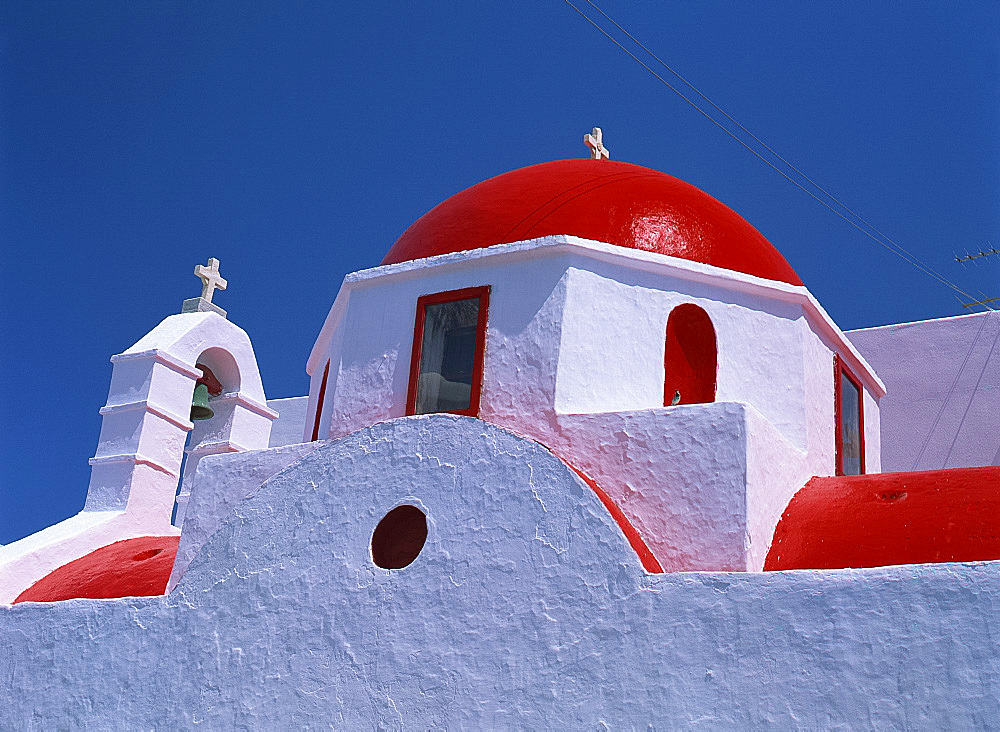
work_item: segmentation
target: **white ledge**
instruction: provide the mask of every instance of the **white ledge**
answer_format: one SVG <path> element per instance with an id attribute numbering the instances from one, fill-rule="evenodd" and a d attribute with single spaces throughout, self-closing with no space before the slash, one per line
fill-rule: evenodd
<path id="1" fill-rule="evenodd" d="M 432 268 L 436 271 L 471 269 L 488 259 L 495 261 L 518 256 L 550 257 L 573 254 L 600 261 L 695 282 L 712 284 L 729 290 L 800 305 L 808 320 L 816 325 L 817 332 L 838 352 L 876 398 L 884 396 L 886 389 L 884 384 L 859 352 L 805 286 L 768 279 L 686 259 L 585 239 L 570 235 L 554 235 L 540 238 L 439 255 L 361 270 L 347 275 L 322 327 L 307 362 L 307 372 L 311 375 L 324 364 L 333 331 L 346 310 L 350 293 L 379 282 L 420 277 Z"/>
<path id="2" fill-rule="evenodd" d="M 150 404 L 147 399 L 138 401 L 120 404 L 107 405 L 101 408 L 99 412 L 102 416 L 138 410 L 144 410 L 153 414 L 165 420 L 186 431 L 192 430 L 194 426 L 193 422 L 178 415 L 162 407 Z"/>
<path id="3" fill-rule="evenodd" d="M 191 456 L 203 456 L 211 454 L 218 454 L 238 452 L 245 452 L 249 449 L 231 440 L 226 440 L 199 444 L 195 448 L 186 449 L 185 453 Z"/>
<path id="4" fill-rule="evenodd" d="M 223 394 L 210 400 L 212 402 L 224 402 L 233 401 L 237 404 L 261 416 L 274 420 L 279 417 L 279 413 L 253 398 L 241 392 L 234 392 Z"/>
<path id="5" fill-rule="evenodd" d="M 161 349 L 156 348 L 137 352 L 126 352 L 114 355 L 110 359 L 112 363 L 124 362 L 136 360 L 154 360 L 165 365 L 176 372 L 181 373 L 197 380 L 203 376 L 202 372 L 194 364 L 189 364 Z"/>
<path id="6" fill-rule="evenodd" d="M 113 463 L 129 463 L 146 465 L 175 478 L 180 478 L 179 474 L 158 462 L 137 453 L 122 454 L 101 456 L 95 456 L 88 461 L 91 466 Z"/>

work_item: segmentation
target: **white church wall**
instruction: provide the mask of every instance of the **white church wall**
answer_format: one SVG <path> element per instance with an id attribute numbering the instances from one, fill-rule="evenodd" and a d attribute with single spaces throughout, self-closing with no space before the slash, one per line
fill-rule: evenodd
<path id="1" fill-rule="evenodd" d="M 187 570 L 189 564 L 204 544 L 217 530 L 239 502 L 260 488 L 267 480 L 317 447 L 319 442 L 294 444 L 262 450 L 210 455 L 199 461 L 191 481 L 181 537 L 167 590 L 171 591 Z"/>
<path id="2" fill-rule="evenodd" d="M 834 352 L 829 344 L 815 332 L 803 318 L 800 322 L 800 332 L 802 340 L 803 358 L 806 441 L 809 465 L 812 475 L 827 476 L 835 474 L 836 448 Z"/>
<path id="3" fill-rule="evenodd" d="M 331 360 L 319 437 L 338 437 L 405 412 L 416 303 L 421 295 L 482 285 L 491 285 L 480 417 L 543 441 L 591 476 L 619 503 L 664 565 L 673 568 L 760 569 L 781 510 L 811 475 L 829 475 L 834 469 L 833 349 L 840 348 L 865 382 L 879 383 L 804 289 L 690 262 L 568 237 L 548 238 L 376 268 L 348 275 L 311 357 L 310 410 L 315 409 L 326 358 Z M 665 330 L 670 311 L 682 303 L 695 303 L 711 317 L 718 347 L 717 403 L 748 404 L 781 438 L 760 446 L 760 454 L 780 464 L 757 461 L 748 468 L 746 455 L 715 478 L 701 469 L 713 469 L 718 440 L 747 449 L 746 425 L 737 420 L 723 437 L 709 415 L 703 442 L 680 439 L 681 455 L 656 430 L 669 429 L 663 406 Z M 612 470 L 591 459 L 613 443 L 615 412 L 625 412 L 641 434 L 629 447 L 615 448 L 629 457 L 624 468 L 618 454 Z M 685 496 L 664 498 L 641 481 L 658 481 L 657 475 L 669 475 Z M 695 503 L 711 495 L 725 516 L 701 516 Z M 677 528 L 674 514 L 693 516 L 691 527 Z M 867 438 L 868 453 L 877 453 L 878 439 Z M 690 471 L 688 479 L 675 474 L 679 465 Z M 638 422 L 635 412 L 651 411 Z M 630 474 L 633 464 L 645 478 Z M 743 490 L 737 504 L 730 495 Z M 646 470 L 655 462 L 663 471 Z M 709 526 L 702 535 L 693 526 Z"/>
<path id="4" fill-rule="evenodd" d="M 863 413 L 865 437 L 865 473 L 877 473 L 882 472 L 881 459 L 881 413 L 880 406 L 868 389 L 863 389 Z"/>
<path id="5" fill-rule="evenodd" d="M 486 285 L 491 287 L 481 408 L 483 414 L 550 412 L 558 342 L 558 306 L 562 301 L 562 267 L 558 261 L 528 256 L 517 261 L 456 263 L 446 267 L 423 266 L 400 275 L 374 276 L 351 288 L 349 298 L 331 340 L 331 363 L 324 402 L 324 416 L 320 424 L 320 438 L 337 437 L 376 422 L 405 414 L 417 299 L 422 295 Z M 314 385 L 321 381 L 323 366 L 318 366 L 310 378 Z M 319 386 L 310 389 L 310 407 L 315 408 Z"/>
<path id="6" fill-rule="evenodd" d="M 267 406 L 278 413 L 278 419 L 272 423 L 267 447 L 277 447 L 304 442 L 303 434 L 308 421 L 308 396 L 268 399 Z"/>
<path id="7" fill-rule="evenodd" d="M 758 572 L 763 570 L 765 560 L 773 538 L 775 528 L 791 498 L 815 474 L 814 467 L 817 461 L 814 455 L 789 443 L 773 424 L 751 405 L 745 409 L 746 457 L 746 523 L 745 546 L 747 571 Z"/>
<path id="8" fill-rule="evenodd" d="M 994 606 L 1000 583 L 998 562 L 770 573 L 704 572 L 648 576 L 595 495 L 543 446 L 475 420 L 439 415 L 397 420 L 319 446 L 238 503 L 197 555 L 173 593 L 164 597 L 17 605 L 0 611 L 6 673 L 0 696 L 6 722 L 34 727 L 153 728 L 274 729 L 333 726 L 340 729 L 687 727 L 730 729 L 984 729 L 1000 718 L 999 618 Z M 371 531 L 388 509 L 402 503 L 420 506 L 428 516 L 428 540 L 412 565 L 400 570 L 383 570 L 371 563 Z"/>
<path id="9" fill-rule="evenodd" d="M 633 411 L 558 416 L 555 426 L 535 437 L 599 484 L 635 527 L 666 572 L 703 569 L 746 571 L 745 538 L 747 531 L 747 443 L 745 405 L 731 402 L 683 405 Z"/>
<path id="10" fill-rule="evenodd" d="M 575 414 L 639 410 L 663 406 L 663 359 L 666 322 L 671 303 L 682 302 L 681 296 L 615 278 L 628 272 L 595 273 L 582 268 L 592 264 L 573 257 L 573 265 L 567 272 L 567 294 L 565 306 L 560 314 L 562 329 L 554 403 L 556 411 L 565 414 Z M 657 282 L 662 286 L 668 288 L 670 284 Z"/>
<path id="11" fill-rule="evenodd" d="M 882 462 L 886 471 L 905 471 L 1000 465 L 1000 431 L 997 427 L 997 416 L 1000 411 L 1000 312 L 985 312 L 976 314 L 850 331 L 847 335 L 884 379 L 889 390 L 881 403 Z"/>

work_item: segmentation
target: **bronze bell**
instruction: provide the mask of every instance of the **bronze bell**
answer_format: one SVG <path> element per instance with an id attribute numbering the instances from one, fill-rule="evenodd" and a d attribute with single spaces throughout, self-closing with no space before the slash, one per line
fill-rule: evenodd
<path id="1" fill-rule="evenodd" d="M 203 383 L 197 383 L 194 392 L 190 416 L 191 421 L 207 420 L 214 416 L 214 412 L 209 405 L 209 393 L 208 386 Z"/>

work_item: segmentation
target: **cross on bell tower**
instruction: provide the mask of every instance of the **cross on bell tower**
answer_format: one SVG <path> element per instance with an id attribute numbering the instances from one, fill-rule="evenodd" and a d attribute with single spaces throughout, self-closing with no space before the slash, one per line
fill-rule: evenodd
<path id="1" fill-rule="evenodd" d="M 220 261 L 215 258 L 209 258 L 207 265 L 195 265 L 194 274 L 202 280 L 202 293 L 200 297 L 187 299 L 182 304 L 182 313 L 214 312 L 226 318 L 226 311 L 216 305 L 212 301 L 215 289 L 226 290 L 228 283 L 221 275 L 219 271 Z"/>
<path id="2" fill-rule="evenodd" d="M 607 160 L 610 159 L 610 151 L 603 145 L 602 138 L 602 130 L 598 127 L 594 127 L 591 133 L 584 135 L 584 142 L 590 150 L 590 158 L 599 160 L 603 159 Z"/>
<path id="3" fill-rule="evenodd" d="M 219 272 L 220 261 L 215 258 L 209 258 L 207 265 L 196 265 L 194 269 L 194 274 L 203 280 L 203 287 L 201 297 L 211 303 L 213 295 L 215 289 L 225 290 L 228 284 L 226 280 L 222 278 Z"/>

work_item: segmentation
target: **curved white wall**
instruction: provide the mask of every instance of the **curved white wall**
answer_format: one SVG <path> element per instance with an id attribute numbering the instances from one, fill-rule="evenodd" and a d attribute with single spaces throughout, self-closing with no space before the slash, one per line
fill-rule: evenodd
<path id="1" fill-rule="evenodd" d="M 834 348 L 856 362 L 858 358 L 804 289 L 681 260 L 568 237 L 548 238 L 376 268 L 348 276 L 311 357 L 310 413 L 304 438 L 310 439 L 325 362 L 330 363 L 318 437 L 331 439 L 405 413 L 416 301 L 421 295 L 489 284 L 491 288 L 480 417 L 540 440 L 583 469 L 607 491 L 635 525 L 667 569 L 760 569 L 776 520 L 792 495 L 812 476 L 834 473 L 833 390 Z M 747 405 L 748 413 L 711 433 L 712 423 L 724 410 L 701 409 L 703 440 L 679 451 L 661 441 L 679 423 L 663 405 L 665 327 L 672 308 L 689 301 L 702 307 L 713 321 L 718 347 L 717 403 Z M 869 391 L 873 376 L 861 362 L 852 365 L 866 380 L 866 441 L 869 471 L 878 464 L 877 405 Z M 614 413 L 641 414 L 641 435 L 611 435 Z M 744 453 L 722 476 L 713 476 L 715 455 L 732 442 Z M 650 473 L 640 466 L 661 463 L 662 474 Z M 621 469 L 622 460 L 640 467 L 639 472 Z M 689 513 L 692 500 L 708 509 Z M 763 436 L 745 433 L 751 422 Z M 612 449 L 604 461 L 591 459 Z"/>

